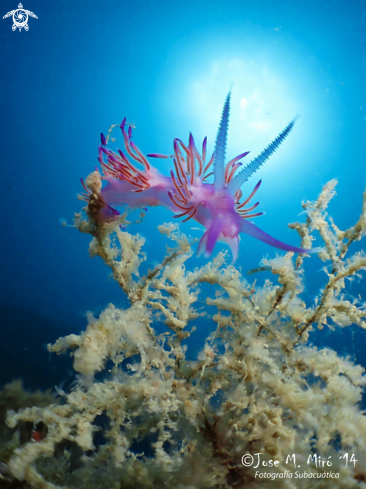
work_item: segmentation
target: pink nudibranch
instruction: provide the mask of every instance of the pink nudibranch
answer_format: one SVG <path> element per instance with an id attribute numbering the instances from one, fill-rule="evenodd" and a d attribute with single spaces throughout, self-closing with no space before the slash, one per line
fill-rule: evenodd
<path id="1" fill-rule="evenodd" d="M 127 155 L 120 150 L 116 153 L 107 147 L 106 140 L 102 133 L 98 160 L 102 168 L 103 179 L 107 184 L 100 191 L 98 196 L 103 205 L 100 211 L 99 220 L 109 221 L 119 214 L 114 207 L 126 204 L 133 208 L 140 208 L 160 205 L 168 208 L 175 213 L 174 218 L 182 217 L 184 222 L 193 218 L 206 228 L 198 246 L 197 256 L 204 254 L 207 258 L 211 255 L 217 241 L 224 241 L 232 250 L 233 262 L 238 258 L 239 233 L 245 233 L 276 248 L 297 253 L 316 253 L 320 249 L 304 249 L 285 244 L 273 238 L 248 220 L 262 214 L 254 212 L 260 202 L 251 204 L 252 199 L 261 184 L 260 180 L 250 195 L 244 200 L 241 187 L 244 183 L 273 153 L 292 130 L 295 121 L 291 122 L 267 148 L 237 174 L 237 170 L 243 165 L 240 161 L 248 152 L 239 155 L 231 160 L 225 165 L 225 156 L 230 104 L 230 92 L 226 99 L 218 132 L 214 154 L 206 163 L 207 137 L 203 141 L 201 154 L 197 149 L 191 133 L 187 147 L 180 139 L 174 139 L 174 154 L 170 156 L 151 154 L 146 156 L 157 158 L 172 158 L 174 167 L 169 176 L 164 175 L 151 165 L 147 158 L 132 141 L 132 128 L 126 129 L 126 118 L 120 125 Z M 206 180 L 210 175 L 214 175 L 214 182 L 209 184 Z M 90 193 L 83 182 L 86 191 L 85 198 Z"/>

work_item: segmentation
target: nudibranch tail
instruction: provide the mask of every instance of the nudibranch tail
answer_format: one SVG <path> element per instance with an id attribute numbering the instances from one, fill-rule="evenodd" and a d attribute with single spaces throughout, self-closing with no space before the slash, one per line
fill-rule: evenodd
<path id="1" fill-rule="evenodd" d="M 287 252 L 291 252 L 303 254 L 305 253 L 308 254 L 317 253 L 321 250 L 319 248 L 307 249 L 297 247 L 286 244 L 272 237 L 260 229 L 252 223 L 243 219 L 241 226 L 241 232 L 251 236 L 273 247 L 283 250 Z"/>
<path id="2" fill-rule="evenodd" d="M 227 96 L 223 110 L 218 132 L 216 140 L 215 150 L 214 167 L 214 184 L 217 189 L 224 187 L 225 183 L 225 172 L 224 168 L 228 128 L 229 119 L 230 103 L 231 92 Z"/>
<path id="3" fill-rule="evenodd" d="M 293 128 L 297 118 L 294 118 L 286 127 L 263 151 L 235 176 L 231 181 L 228 186 L 229 190 L 234 194 L 248 179 L 251 175 L 257 171 L 265 162 L 278 148 L 289 134 Z"/>

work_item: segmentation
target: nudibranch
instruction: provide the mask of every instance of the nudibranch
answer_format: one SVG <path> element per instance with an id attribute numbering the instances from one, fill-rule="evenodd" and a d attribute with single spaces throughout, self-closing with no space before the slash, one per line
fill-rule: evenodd
<path id="1" fill-rule="evenodd" d="M 264 232 L 249 220 L 264 213 L 255 211 L 260 202 L 252 204 L 252 200 L 260 185 L 260 180 L 248 197 L 243 198 L 241 187 L 277 149 L 293 128 L 294 120 L 254 159 L 238 172 L 243 165 L 241 161 L 249 152 L 242 153 L 225 164 L 225 158 L 230 106 L 230 92 L 225 102 L 216 140 L 215 151 L 207 162 L 207 136 L 203 141 L 201 153 L 197 150 L 193 136 L 190 133 L 188 145 L 179 139 L 174 139 L 174 154 L 170 156 L 159 154 L 144 155 L 132 140 L 132 127 L 124 119 L 120 126 L 124 142 L 125 152 L 118 149 L 118 153 L 108 148 L 106 139 L 102 133 L 98 159 L 102 170 L 101 178 L 107 184 L 96 189 L 86 181 L 84 199 L 89 199 L 90 195 L 96 193 L 100 204 L 99 219 L 107 221 L 115 218 L 119 214 L 115 207 L 126 204 L 132 208 L 143 208 L 149 206 L 164 206 L 174 213 L 174 218 L 183 218 L 183 222 L 193 219 L 200 223 L 206 229 L 199 243 L 197 254 L 210 257 L 217 241 L 222 241 L 228 244 L 232 252 L 233 262 L 237 260 L 239 245 L 239 237 L 241 233 L 247 234 L 278 249 L 298 253 L 316 253 L 319 249 L 305 249 L 285 244 Z M 151 164 L 148 158 L 168 158 L 172 159 L 174 169 L 170 170 L 170 176 L 165 176 Z M 213 184 L 206 181 L 213 175 Z"/>

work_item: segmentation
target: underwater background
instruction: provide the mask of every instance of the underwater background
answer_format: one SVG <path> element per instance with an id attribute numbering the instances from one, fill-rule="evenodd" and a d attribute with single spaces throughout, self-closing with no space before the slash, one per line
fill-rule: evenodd
<path id="1" fill-rule="evenodd" d="M 100 259 L 88 257 L 89 237 L 59 223 L 61 218 L 72 224 L 73 212 L 79 212 L 83 204 L 75 198 L 82 189 L 79 181 L 95 169 L 100 133 L 124 118 L 135 125 L 134 140 L 144 153 L 171 153 L 175 136 L 187 141 L 191 130 L 198 143 L 207 135 L 210 152 L 213 148 L 224 99 L 231 87 L 232 96 L 227 157 L 249 150 L 254 158 L 299 113 L 295 128 L 274 156 L 243 187 L 248 194 L 260 178 L 264 179 L 258 195 L 264 215 L 254 222 L 269 234 L 289 244 L 300 245 L 299 236 L 286 225 L 301 218 L 301 200 L 314 199 L 328 180 L 338 178 L 337 195 L 328 210 L 342 230 L 355 223 L 360 213 L 366 173 L 366 1 L 195 1 L 113 1 L 43 2 L 31 0 L 23 7 L 35 13 L 39 19 L 29 18 L 29 31 L 12 31 L 12 18 L 0 19 L 1 88 L 0 93 L 1 156 L 0 307 L 0 385 L 20 376 L 27 388 L 49 387 L 73 381 L 71 358 L 50 356 L 44 345 L 65 334 L 81 332 L 86 326 L 86 311 L 98 314 L 106 305 L 127 306 L 127 300 Z M 147 238 L 145 270 L 161 260 L 167 243 L 155 226 L 173 220 L 170 212 L 162 208 L 150 208 L 143 222 L 130 229 Z M 325 330 L 311 334 L 315 345 L 328 345 L 366 366 L 365 332 L 347 328 L 333 333 Z M 274 257 L 279 251 L 244 235 L 236 265 L 246 272 L 259 266 L 262 256 Z M 314 256 L 305 263 L 310 273 L 304 298 L 316 295 L 325 280 L 322 262 Z M 365 297 L 365 284 L 356 280 L 349 285 L 350 297 Z M 203 234 L 191 220 L 181 229 L 198 238 Z M 3 0 L 1 17 L 17 7 L 17 0 Z M 165 175 L 169 173 L 169 160 L 157 163 Z M 192 269 L 207 261 L 203 258 L 191 258 Z M 202 321 L 202 338 L 207 336 L 210 325 Z M 266 272 L 248 277 L 263 282 Z M 203 344 L 192 345 L 193 357 Z M 116 143 L 123 141 L 115 130 Z M 214 254 L 225 247 L 217 245 Z"/>

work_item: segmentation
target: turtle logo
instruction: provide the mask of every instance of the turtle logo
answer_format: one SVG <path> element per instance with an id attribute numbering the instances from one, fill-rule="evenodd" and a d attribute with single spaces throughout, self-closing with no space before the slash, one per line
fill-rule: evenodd
<path id="1" fill-rule="evenodd" d="M 33 12 L 23 9 L 23 5 L 19 2 L 18 9 L 8 12 L 4 17 L 3 15 L 3 19 L 7 18 L 11 16 L 13 17 L 13 21 L 12 30 L 15 31 L 18 27 L 20 32 L 23 27 L 27 32 L 29 30 L 28 21 L 28 16 L 38 19 L 38 18 Z"/>

